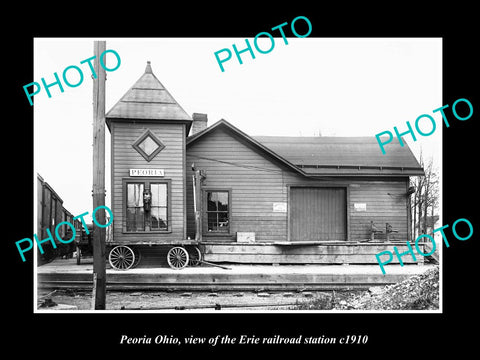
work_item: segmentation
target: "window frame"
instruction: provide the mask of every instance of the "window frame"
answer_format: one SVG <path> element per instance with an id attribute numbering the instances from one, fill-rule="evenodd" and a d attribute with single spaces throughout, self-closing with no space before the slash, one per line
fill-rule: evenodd
<path id="1" fill-rule="evenodd" d="M 164 208 L 165 209 L 166 223 L 166 229 L 156 229 L 152 230 L 152 226 L 150 226 L 150 232 L 160 231 L 161 232 L 168 231 L 170 222 L 169 219 L 168 213 L 169 205 L 169 188 L 167 183 L 165 182 L 161 182 L 156 181 L 152 182 L 149 182 L 149 189 L 152 195 L 151 203 L 150 208 L 150 213 L 152 213 L 153 208 L 163 209 Z M 155 206 L 153 204 L 153 196 L 152 185 L 166 185 L 166 194 L 165 205 L 161 205 Z M 152 225 L 152 219 L 150 219 L 150 225 Z"/>
<path id="2" fill-rule="evenodd" d="M 172 232 L 171 205 L 171 179 L 167 179 L 158 177 L 137 177 L 133 178 L 129 177 L 130 178 L 122 178 L 122 213 L 123 217 L 122 222 L 122 233 L 127 234 L 154 234 L 156 233 L 161 234 L 170 233 Z M 167 212 L 166 210 L 167 218 L 167 229 L 163 229 L 132 231 L 127 231 L 127 205 L 128 201 L 127 194 L 128 189 L 127 185 L 133 183 L 144 183 L 144 189 L 151 189 L 151 184 L 166 184 L 167 188 L 167 199 L 166 204 Z"/>
<path id="3" fill-rule="evenodd" d="M 202 188 L 202 236 L 226 236 L 232 234 L 232 189 L 230 188 L 206 187 Z M 208 208 L 207 197 L 208 199 L 207 192 L 228 192 L 228 219 L 229 223 L 228 227 L 228 231 L 208 231 L 208 211 L 207 206 Z"/>

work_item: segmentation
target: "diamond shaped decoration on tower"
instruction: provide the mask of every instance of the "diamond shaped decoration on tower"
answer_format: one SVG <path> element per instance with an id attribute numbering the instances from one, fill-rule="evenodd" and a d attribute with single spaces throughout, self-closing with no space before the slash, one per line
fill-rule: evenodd
<path id="1" fill-rule="evenodd" d="M 148 129 L 138 138 L 132 146 L 146 161 L 150 162 L 159 152 L 165 148 L 165 145 L 157 138 L 153 132 Z"/>

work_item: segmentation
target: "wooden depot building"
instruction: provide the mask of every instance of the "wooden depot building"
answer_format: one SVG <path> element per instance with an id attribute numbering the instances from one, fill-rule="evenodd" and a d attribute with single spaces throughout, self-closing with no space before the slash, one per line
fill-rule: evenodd
<path id="1" fill-rule="evenodd" d="M 306 137 L 250 136 L 223 119 L 208 127 L 206 114 L 187 114 L 154 74 L 149 61 L 144 73 L 106 115 L 106 122 L 111 134 L 111 163 L 113 227 L 113 238 L 110 245 L 130 248 L 141 246 L 144 252 L 154 245 L 197 245 L 205 261 L 218 262 L 291 264 L 324 263 L 345 264 L 376 263 L 375 253 L 396 247 L 401 251 L 409 250 L 404 243 L 411 240 L 409 206 L 409 176 L 421 176 L 425 173 L 408 147 L 392 141 L 386 155 L 382 154 L 374 137 Z M 411 255 L 404 255 L 403 262 L 412 262 Z"/>

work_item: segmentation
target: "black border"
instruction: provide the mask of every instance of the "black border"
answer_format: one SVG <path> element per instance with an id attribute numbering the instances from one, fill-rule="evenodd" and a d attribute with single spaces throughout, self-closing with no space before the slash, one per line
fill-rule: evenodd
<path id="1" fill-rule="evenodd" d="M 5 328 L 7 347 L 19 354 L 27 346 L 38 354 L 47 354 L 51 358 L 70 356 L 65 351 L 89 356 L 121 354 L 125 357 L 142 355 L 146 349 L 161 358 L 174 351 L 180 355 L 189 352 L 198 356 L 232 355 L 247 352 L 259 356 L 278 354 L 308 356 L 340 355 L 350 350 L 354 355 L 387 356 L 398 354 L 409 356 L 424 353 L 430 356 L 449 349 L 465 353 L 475 345 L 476 324 L 472 316 L 476 312 L 476 257 L 478 253 L 478 214 L 477 207 L 478 191 L 476 171 L 475 141 L 479 112 L 479 64 L 476 10 L 474 3 L 444 3 L 425 8 L 405 2 L 379 6 L 362 2 L 352 5 L 342 2 L 337 8 L 327 7 L 321 2 L 312 2 L 308 5 L 285 3 L 265 6 L 263 11 L 244 3 L 223 3 L 209 8 L 206 4 L 195 10 L 190 4 L 183 4 L 181 9 L 171 9 L 160 3 L 142 3 L 125 11 L 123 3 L 103 9 L 85 4 L 68 9 L 34 9 L 35 5 L 14 13 L 6 45 L 9 51 L 3 58 L 7 63 L 7 84 L 4 88 L 9 101 L 3 106 L 10 109 L 4 123 L 8 129 L 22 134 L 22 153 L 5 153 L 3 170 L 15 174 L 13 191 L 8 191 L 5 203 L 10 205 L 3 226 L 7 229 L 2 258 L 7 259 L 8 272 L 4 267 L 4 310 L 11 315 Z M 147 314 L 127 314 L 119 316 L 114 314 L 33 314 L 33 257 L 28 255 L 23 264 L 13 242 L 33 234 L 33 115 L 33 109 L 26 101 L 22 86 L 33 81 L 33 37 L 176 37 L 235 36 L 247 38 L 300 15 L 308 17 L 313 27 L 311 37 L 443 37 L 443 104 L 451 104 L 459 98 L 467 98 L 474 106 L 474 116 L 466 122 L 452 121 L 449 129 L 444 128 L 443 195 L 443 224 L 452 224 L 457 218 L 468 218 L 475 228 L 474 237 L 464 242 L 453 240 L 449 249 L 444 248 L 444 314 L 239 314 Z M 209 337 L 219 334 L 269 336 L 277 334 L 284 336 L 343 336 L 349 334 L 365 334 L 369 336 L 368 344 L 361 346 L 226 346 L 213 348 L 208 346 L 119 346 L 120 334 L 155 336 L 159 334 Z"/>

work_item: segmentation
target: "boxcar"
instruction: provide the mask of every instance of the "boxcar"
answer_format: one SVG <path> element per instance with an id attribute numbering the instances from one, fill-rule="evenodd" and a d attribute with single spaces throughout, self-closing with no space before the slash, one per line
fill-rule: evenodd
<path id="1" fill-rule="evenodd" d="M 41 240 L 48 238 L 47 228 L 53 236 L 55 243 L 54 247 L 51 242 L 45 242 L 41 244 L 43 254 L 37 246 L 38 256 L 38 266 L 51 261 L 57 257 L 71 257 L 75 249 L 75 245 L 74 241 L 66 244 L 59 241 L 55 235 L 55 229 L 58 224 L 62 222 L 67 221 L 75 225 L 76 233 L 82 226 L 79 220 L 73 220 L 73 216 L 68 210 L 63 207 L 63 201 L 51 186 L 37 173 L 37 238 Z M 62 226 L 58 229 L 58 233 L 61 238 L 67 240 L 72 238 L 71 229 L 67 226 Z"/>

